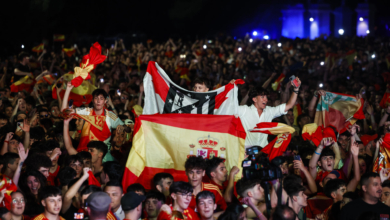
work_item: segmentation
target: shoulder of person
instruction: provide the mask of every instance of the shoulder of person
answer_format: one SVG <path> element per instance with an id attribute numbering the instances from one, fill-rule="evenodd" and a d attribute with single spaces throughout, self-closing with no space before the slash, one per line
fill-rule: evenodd
<path id="1" fill-rule="evenodd" d="M 111 111 L 107 111 L 107 113 L 108 117 L 110 117 L 113 121 L 114 119 L 114 121 L 118 119 L 118 117 L 115 113 Z"/>

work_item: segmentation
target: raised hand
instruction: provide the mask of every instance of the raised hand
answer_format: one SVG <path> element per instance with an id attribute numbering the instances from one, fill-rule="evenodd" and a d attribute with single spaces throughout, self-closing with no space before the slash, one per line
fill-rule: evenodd
<path id="1" fill-rule="evenodd" d="M 20 157 L 19 163 L 21 163 L 22 164 L 26 159 L 28 155 L 29 151 L 29 149 L 25 150 L 23 144 L 21 143 L 19 143 L 18 147 L 19 159 Z"/>
<path id="2" fill-rule="evenodd" d="M 5 140 L 6 141 L 10 141 L 12 138 L 14 134 L 13 132 L 8 132 L 10 133 L 7 133 Z"/>
<path id="3" fill-rule="evenodd" d="M 301 170 L 305 169 L 305 167 L 302 161 L 302 159 L 298 160 L 293 160 L 294 169 L 298 169 Z"/>
<path id="4" fill-rule="evenodd" d="M 27 120 L 28 119 L 24 119 L 23 126 L 24 127 L 18 126 L 25 132 L 29 132 L 30 130 L 30 125 Z"/>
<path id="5" fill-rule="evenodd" d="M 359 149 L 358 144 L 359 143 L 355 142 L 351 144 L 351 149 L 350 149 L 353 156 L 358 156 L 359 152 Z"/>
<path id="6" fill-rule="evenodd" d="M 74 87 L 70 81 L 68 82 L 67 83 L 67 90 L 70 90 L 74 88 Z"/>
<path id="7" fill-rule="evenodd" d="M 323 145 L 321 146 L 326 147 L 332 145 L 334 142 L 333 138 L 327 137 L 329 138 L 323 138 L 321 141 L 320 145 Z"/>

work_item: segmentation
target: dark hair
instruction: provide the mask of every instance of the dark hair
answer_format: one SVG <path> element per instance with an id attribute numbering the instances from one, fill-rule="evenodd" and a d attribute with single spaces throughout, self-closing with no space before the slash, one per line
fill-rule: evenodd
<path id="1" fill-rule="evenodd" d="M 165 202 L 165 198 L 164 194 L 163 194 L 160 192 L 155 190 L 151 190 L 153 191 L 149 191 L 146 195 L 146 197 L 145 201 L 149 199 L 155 199 L 161 202 L 161 204 L 164 204 Z"/>
<path id="2" fill-rule="evenodd" d="M 117 180 L 112 180 L 114 181 L 109 180 L 111 181 L 107 182 L 104 188 L 105 190 L 107 186 L 108 187 L 110 186 L 114 187 L 118 187 L 120 188 L 122 193 L 123 193 L 123 188 L 121 182 Z"/>
<path id="3" fill-rule="evenodd" d="M 40 192 L 39 191 L 39 196 L 40 200 L 43 200 L 47 198 L 52 196 L 55 197 L 59 195 L 62 196 L 62 192 L 58 187 L 52 186 L 45 186 L 45 188 L 44 186 Z"/>
<path id="4" fill-rule="evenodd" d="M 206 162 L 202 156 L 191 156 L 186 160 L 185 165 L 185 170 L 188 171 L 194 169 L 198 169 L 205 170 L 207 166 Z"/>
<path id="5" fill-rule="evenodd" d="M 289 174 L 291 175 L 287 175 L 283 180 L 283 188 L 287 188 L 291 185 L 300 184 L 302 184 L 302 179 L 301 177 L 294 174 Z"/>
<path id="6" fill-rule="evenodd" d="M 346 182 L 345 184 L 344 180 L 338 179 L 331 179 L 326 183 L 324 187 L 324 191 L 325 195 L 331 198 L 332 198 L 331 194 L 341 188 L 341 187 L 346 186 Z"/>
<path id="7" fill-rule="evenodd" d="M 145 195 L 146 191 L 144 187 L 139 183 L 133 183 L 135 184 L 130 184 L 132 185 L 128 186 L 126 192 L 136 192 L 138 191 L 142 192 L 143 195 Z"/>
<path id="8" fill-rule="evenodd" d="M 289 197 L 292 198 L 294 196 L 296 196 L 300 193 L 298 192 L 305 191 L 306 189 L 306 188 L 300 184 L 293 184 L 289 185 L 289 187 L 285 188 L 284 188 Z"/>
<path id="9" fill-rule="evenodd" d="M 44 141 L 42 142 L 42 146 L 41 146 L 43 151 L 42 152 L 44 153 L 48 151 L 52 151 L 56 148 L 60 148 L 60 146 L 58 142 L 54 140 L 46 140 L 48 141 Z"/>
<path id="10" fill-rule="evenodd" d="M 355 200 L 359 198 L 359 196 L 354 192 L 346 192 L 343 196 L 343 198 L 348 198 L 352 200 Z"/>
<path id="11" fill-rule="evenodd" d="M 169 189 L 170 194 L 174 193 L 178 193 L 178 192 L 186 194 L 188 193 L 192 193 L 193 192 L 193 188 L 190 183 L 181 181 L 177 181 L 172 183 Z"/>
<path id="12" fill-rule="evenodd" d="M 8 152 L 4 154 L 2 160 L 3 167 L 2 169 L 2 173 L 4 173 L 8 166 L 6 165 L 11 164 L 12 164 L 16 161 L 15 160 L 19 158 L 19 155 L 16 153 Z"/>
<path id="13" fill-rule="evenodd" d="M 32 107 L 35 107 L 36 103 L 34 97 L 33 97 L 30 95 L 28 96 L 24 99 L 27 105 L 32 105 Z"/>
<path id="14" fill-rule="evenodd" d="M 11 139 L 11 140 L 15 140 L 19 142 L 20 144 L 22 141 L 22 139 L 17 135 L 13 135 Z"/>
<path id="15" fill-rule="evenodd" d="M 42 118 L 44 119 L 40 119 L 40 124 L 47 130 L 48 130 L 53 127 L 53 123 L 51 119 L 49 118 Z"/>
<path id="16" fill-rule="evenodd" d="M 390 180 L 386 180 L 382 183 L 382 187 L 386 187 L 390 188 Z"/>
<path id="17" fill-rule="evenodd" d="M 240 204 L 234 203 L 230 205 L 229 205 L 225 211 L 225 212 L 221 214 L 218 218 L 218 220 L 238 220 L 241 213 L 243 213 L 245 210 L 243 206 Z"/>
<path id="18" fill-rule="evenodd" d="M 206 78 L 196 78 L 193 82 L 193 87 L 195 87 L 195 84 L 199 84 L 203 85 L 203 83 L 206 87 L 207 88 L 211 89 L 209 88 L 211 88 L 211 84 L 210 81 Z"/>
<path id="19" fill-rule="evenodd" d="M 114 161 L 110 161 L 103 163 L 103 169 L 104 173 L 108 175 L 110 182 L 116 180 L 116 181 L 120 181 L 123 174 L 122 168 L 120 164 L 118 162 Z"/>
<path id="20" fill-rule="evenodd" d="M 157 185 L 161 185 L 159 186 L 163 187 L 163 179 L 169 178 L 170 179 L 174 180 L 173 176 L 171 174 L 167 173 L 157 173 L 153 178 L 153 183 L 155 188 Z"/>
<path id="21" fill-rule="evenodd" d="M 294 210 L 290 207 L 286 205 L 278 205 L 275 209 L 272 215 L 272 219 L 277 220 L 295 220 L 297 216 L 297 215 Z"/>
<path id="22" fill-rule="evenodd" d="M 23 60 L 23 58 L 31 56 L 26 52 L 21 52 L 18 56 L 18 60 L 21 61 Z"/>
<path id="23" fill-rule="evenodd" d="M 202 199 L 210 198 L 213 199 L 214 204 L 215 202 L 215 196 L 212 192 L 208 191 L 202 191 L 198 193 L 196 197 L 196 202 L 197 206 L 199 204 L 199 200 Z"/>
<path id="24" fill-rule="evenodd" d="M 252 99 L 260 95 L 260 96 L 269 95 L 269 92 L 261 86 L 257 86 L 255 87 L 254 87 L 249 91 L 248 96 L 249 97 L 248 101 L 252 104 L 253 104 L 253 100 Z"/>
<path id="25" fill-rule="evenodd" d="M 223 158 L 217 157 L 213 157 L 213 158 L 208 160 L 206 163 L 207 164 L 206 169 L 206 174 L 210 179 L 211 177 L 211 172 L 215 172 L 218 166 L 222 163 L 224 163 L 225 160 Z"/>
<path id="26" fill-rule="evenodd" d="M 42 154 L 36 153 L 37 154 L 29 155 L 25 161 L 26 169 L 31 170 L 38 170 L 42 167 L 48 168 L 52 167 L 52 163 L 51 159 L 47 156 Z"/>
<path id="27" fill-rule="evenodd" d="M 351 135 L 349 131 L 345 131 L 345 132 L 339 134 L 339 136 L 342 136 L 351 137 Z"/>
<path id="28" fill-rule="evenodd" d="M 43 128 L 41 127 L 32 127 L 30 130 L 30 139 L 37 139 L 35 140 L 40 141 L 44 140 L 45 136 L 45 132 Z"/>
<path id="29" fill-rule="evenodd" d="M 380 177 L 378 173 L 370 172 L 368 172 L 364 174 L 361 177 L 360 183 L 362 185 L 360 186 L 367 185 L 370 178 L 373 178 Z"/>
<path id="30" fill-rule="evenodd" d="M 103 190 L 99 187 L 94 185 L 89 185 L 87 186 L 81 191 L 80 196 L 87 195 L 85 194 L 90 194 L 96 192 L 100 192 Z"/>
<path id="31" fill-rule="evenodd" d="M 75 170 L 72 168 L 68 166 L 66 166 L 60 170 L 59 171 L 56 178 L 57 178 L 59 182 L 61 187 L 64 186 L 68 185 L 72 179 L 73 180 L 76 176 L 77 174 Z"/>
<path id="32" fill-rule="evenodd" d="M 237 194 L 244 198 L 244 197 L 248 196 L 246 194 L 247 190 L 254 188 L 256 185 L 260 184 L 260 182 L 259 180 L 255 180 L 239 179 L 236 184 Z"/>
<path id="33" fill-rule="evenodd" d="M 92 157 L 90 153 L 91 152 L 85 151 L 81 151 L 76 154 L 77 155 L 83 160 L 88 159 L 92 159 Z"/>
<path id="34" fill-rule="evenodd" d="M 106 155 L 108 151 L 108 147 L 107 146 L 104 142 L 100 141 L 92 141 L 87 144 L 87 148 L 94 148 L 100 152 L 104 153 L 103 154 L 103 158 L 102 156 L 103 159 L 105 155 Z"/>
<path id="35" fill-rule="evenodd" d="M 335 158 L 335 154 L 333 150 L 329 147 L 325 147 L 321 153 L 320 158 L 319 156 L 319 161 L 320 161 L 322 157 L 327 156 L 333 156 L 333 158 Z"/>
<path id="36" fill-rule="evenodd" d="M 70 164 L 75 162 L 78 161 L 82 164 L 83 164 L 83 161 L 81 157 L 80 157 L 76 154 L 74 155 L 68 155 L 65 161 L 65 165 L 64 163 L 65 166 L 69 166 Z"/>
<path id="37" fill-rule="evenodd" d="M 103 96 L 105 100 L 108 96 L 107 92 L 103 89 L 96 89 L 92 92 L 92 96 L 93 98 L 100 95 L 104 95 Z"/>
<path id="38" fill-rule="evenodd" d="M 47 180 L 45 176 L 40 172 L 36 170 L 28 170 L 20 176 L 19 182 L 18 184 L 20 189 L 27 195 L 32 195 L 30 189 L 27 184 L 27 180 L 29 176 L 34 176 L 40 183 L 40 188 L 38 189 L 39 193 L 42 189 L 44 187 L 47 185 Z"/>
<path id="39" fill-rule="evenodd" d="M 0 113 L 0 120 L 6 120 L 8 124 L 8 116 L 4 115 L 6 114 Z"/>

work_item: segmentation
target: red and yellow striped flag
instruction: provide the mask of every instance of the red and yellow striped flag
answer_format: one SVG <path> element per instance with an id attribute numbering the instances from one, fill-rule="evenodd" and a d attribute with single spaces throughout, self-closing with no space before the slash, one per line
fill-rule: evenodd
<path id="1" fill-rule="evenodd" d="M 11 90 L 11 92 L 17 92 L 25 90 L 26 91 L 30 93 L 33 91 L 33 87 L 35 82 L 36 81 L 28 76 L 26 76 L 15 82 L 10 86 Z"/>
<path id="2" fill-rule="evenodd" d="M 75 48 L 63 48 L 62 50 L 68 57 L 72 57 L 72 55 L 76 52 Z"/>
<path id="3" fill-rule="evenodd" d="M 300 104 L 298 104 L 300 103 L 296 104 L 293 108 L 294 121 L 294 125 L 297 125 L 298 127 L 298 123 L 297 120 L 298 116 L 302 114 L 302 109 Z"/>
<path id="4" fill-rule="evenodd" d="M 63 41 L 65 40 L 65 35 L 59 34 L 54 34 L 53 36 L 53 40 L 56 42 Z"/>
<path id="5" fill-rule="evenodd" d="M 187 181 L 184 165 L 187 158 L 191 156 L 201 156 L 205 158 L 221 157 L 226 159 L 225 164 L 228 171 L 234 166 L 240 167 L 244 158 L 245 148 L 245 140 L 246 134 L 239 118 L 233 116 L 221 115 L 179 114 L 160 114 L 158 115 L 142 115 L 136 119 L 134 130 L 133 144 L 127 161 L 122 184 L 124 189 L 134 183 L 140 183 L 147 189 L 152 189 L 151 183 L 154 175 L 160 172 L 166 172 L 173 175 L 175 181 Z M 240 179 L 241 174 L 235 176 Z"/>
<path id="6" fill-rule="evenodd" d="M 33 53 L 34 52 L 38 52 L 37 53 L 43 52 L 44 48 L 44 44 L 42 43 L 37 46 L 32 48 Z"/>
<path id="7" fill-rule="evenodd" d="M 374 164 L 373 171 L 374 172 L 379 173 L 381 169 L 386 168 L 390 168 L 390 133 L 388 133 L 384 136 L 382 144 L 379 150 L 379 154 Z"/>
<path id="8" fill-rule="evenodd" d="M 284 80 L 285 76 L 286 75 L 282 73 L 276 80 L 273 84 L 272 82 L 272 88 L 274 91 L 278 91 L 280 89 L 282 81 Z"/>
<path id="9" fill-rule="evenodd" d="M 305 124 L 302 130 L 302 136 L 303 140 L 309 140 L 313 142 L 318 147 L 323 138 L 327 138 L 330 137 L 335 141 L 337 141 L 337 139 L 334 131 L 333 128 L 329 127 L 324 128 L 321 126 L 319 126 L 315 123 Z"/>

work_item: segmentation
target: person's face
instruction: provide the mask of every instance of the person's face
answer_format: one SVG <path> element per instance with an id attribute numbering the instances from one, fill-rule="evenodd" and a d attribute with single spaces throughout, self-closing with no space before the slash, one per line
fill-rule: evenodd
<path id="1" fill-rule="evenodd" d="M 19 114 L 16 119 L 17 121 L 26 119 L 27 116 L 24 114 Z"/>
<path id="2" fill-rule="evenodd" d="M 287 118 L 292 125 L 294 122 L 294 116 L 293 111 L 288 111 L 287 116 Z"/>
<path id="3" fill-rule="evenodd" d="M 373 198 L 379 200 L 381 197 L 382 192 L 382 188 L 381 184 L 380 177 L 370 177 L 367 185 L 363 185 L 362 188 L 364 192 L 364 193 Z"/>
<path id="4" fill-rule="evenodd" d="M 381 203 L 382 201 L 385 205 L 390 206 L 390 188 L 388 187 L 383 187 L 382 193 L 381 196 Z"/>
<path id="5" fill-rule="evenodd" d="M 344 200 L 343 199 L 343 195 L 347 192 L 346 190 L 346 186 L 343 186 L 339 188 L 335 193 L 335 198 L 337 202 L 340 201 Z"/>
<path id="6" fill-rule="evenodd" d="M 26 104 L 26 108 L 29 113 L 31 111 L 33 106 L 30 104 Z"/>
<path id="7" fill-rule="evenodd" d="M 22 99 L 21 103 L 19 105 L 19 111 L 26 111 L 26 102 Z"/>
<path id="8" fill-rule="evenodd" d="M 16 139 L 12 139 L 9 141 L 8 150 L 10 152 L 19 154 L 18 153 L 18 149 L 19 141 L 15 140 Z"/>
<path id="9" fill-rule="evenodd" d="M 92 159 L 91 161 L 93 165 L 95 163 L 100 159 L 100 154 L 98 150 L 94 148 L 88 148 L 88 151 L 91 153 Z"/>
<path id="10" fill-rule="evenodd" d="M 17 192 L 14 192 L 11 197 L 12 199 L 10 212 L 14 215 L 17 216 L 21 216 L 23 214 L 25 207 L 25 202 L 24 197 L 21 193 Z"/>
<path id="11" fill-rule="evenodd" d="M 48 178 L 49 174 L 49 168 L 43 167 L 41 167 L 37 170 L 40 172 L 47 178 Z"/>
<path id="12" fill-rule="evenodd" d="M 359 156 L 364 156 L 365 154 L 365 148 L 364 144 L 358 144 L 359 150 Z"/>
<path id="13" fill-rule="evenodd" d="M 258 184 L 251 190 L 252 194 L 252 198 L 258 201 L 262 200 L 264 197 L 264 189 L 260 186 L 262 185 Z"/>
<path id="14" fill-rule="evenodd" d="M 14 163 L 10 164 L 8 164 L 8 166 L 12 172 L 15 172 L 16 170 L 20 159 L 18 158 L 16 159 L 15 159 Z"/>
<path id="15" fill-rule="evenodd" d="M 11 107 L 6 107 L 5 110 L 5 114 L 8 115 L 6 116 L 10 118 L 12 116 L 13 108 Z"/>
<path id="16" fill-rule="evenodd" d="M 131 119 L 131 117 L 129 113 L 127 112 L 124 113 L 124 115 L 128 118 L 126 119 Z"/>
<path id="17" fill-rule="evenodd" d="M 258 108 L 263 109 L 265 109 L 268 101 L 268 99 L 267 95 L 259 95 L 253 98 L 254 105 Z"/>
<path id="18" fill-rule="evenodd" d="M 296 195 L 297 202 L 300 206 L 305 207 L 307 206 L 307 196 L 302 192 L 304 191 L 300 191 L 298 195 L 297 197 Z"/>
<path id="19" fill-rule="evenodd" d="M 328 171 L 329 172 L 333 170 L 334 164 L 334 157 L 332 156 L 323 156 L 319 162 L 319 166 L 325 171 Z"/>
<path id="20" fill-rule="evenodd" d="M 148 218 L 156 218 L 158 216 L 160 208 L 161 208 L 162 204 L 162 202 L 157 200 L 158 199 L 152 198 L 150 198 L 145 201 L 145 210 L 147 213 Z"/>
<path id="21" fill-rule="evenodd" d="M 114 186 L 109 186 L 105 187 L 104 191 L 110 196 L 111 200 L 111 207 L 114 211 L 115 210 L 121 205 L 121 199 L 123 195 L 123 193 L 120 187 Z"/>
<path id="22" fill-rule="evenodd" d="M 213 177 L 214 178 L 218 181 L 222 183 L 226 181 L 227 179 L 227 171 L 226 167 L 224 163 L 220 163 L 218 167 L 214 170 L 216 171 L 211 172 L 211 174 Z"/>
<path id="23" fill-rule="evenodd" d="M 173 182 L 173 180 L 169 178 L 165 178 L 163 179 L 162 180 L 162 188 L 160 189 L 161 186 L 158 186 L 158 190 L 166 196 L 166 197 L 169 196 L 169 189 L 171 185 Z"/>
<path id="24" fill-rule="evenodd" d="M 58 117 L 58 116 L 60 112 L 58 106 L 53 106 L 51 109 L 51 113 L 53 117 Z"/>
<path id="25" fill-rule="evenodd" d="M 80 177 L 80 175 L 82 172 L 83 167 L 84 167 L 83 163 L 82 163 L 79 161 L 73 161 L 68 165 L 76 171 L 76 177 Z"/>
<path id="26" fill-rule="evenodd" d="M 194 187 L 195 187 L 202 183 L 202 179 L 205 173 L 205 171 L 200 169 L 193 169 L 186 171 L 186 172 L 188 179 L 189 183 Z"/>
<path id="27" fill-rule="evenodd" d="M 0 128 L 1 128 L 7 124 L 7 120 L 5 119 L 0 119 Z"/>
<path id="28" fill-rule="evenodd" d="M 332 179 L 337 179 L 337 176 L 335 174 L 331 173 L 329 173 L 323 180 L 323 186 L 325 186 L 328 181 Z"/>
<path id="29" fill-rule="evenodd" d="M 174 200 L 174 203 L 178 205 L 180 208 L 184 210 L 187 209 L 191 201 L 192 197 L 192 193 L 183 193 L 177 192 L 179 193 L 172 193 L 171 195 Z"/>
<path id="30" fill-rule="evenodd" d="M 338 141 L 340 144 L 340 146 L 343 150 L 347 150 L 349 145 L 350 140 L 349 139 L 347 136 L 341 135 L 340 134 Z"/>
<path id="31" fill-rule="evenodd" d="M 287 161 L 286 160 L 285 162 L 279 165 L 279 166 L 281 170 L 283 175 L 286 176 L 289 174 L 288 165 Z"/>
<path id="32" fill-rule="evenodd" d="M 120 98 L 121 103 L 125 104 L 128 99 L 128 95 L 126 94 L 122 94 Z"/>
<path id="33" fill-rule="evenodd" d="M 98 110 L 102 110 L 105 104 L 106 98 L 102 96 L 104 95 L 98 95 L 99 96 L 95 96 L 93 99 L 93 103 L 94 109 L 100 111 Z"/>
<path id="34" fill-rule="evenodd" d="M 310 122 L 310 117 L 306 116 L 308 117 L 302 117 L 299 122 L 299 125 L 302 127 L 305 125 L 310 123 L 311 121 Z"/>
<path id="35" fill-rule="evenodd" d="M 205 86 L 207 85 L 203 84 L 196 83 L 194 86 L 193 90 L 196 92 L 207 92 L 210 90 Z"/>
<path id="36" fill-rule="evenodd" d="M 365 173 L 366 173 L 367 169 L 366 163 L 363 159 L 359 159 L 358 161 L 359 163 L 359 167 L 360 173 L 361 175 Z"/>
<path id="37" fill-rule="evenodd" d="M 83 162 L 83 166 L 86 167 L 92 168 L 91 159 L 84 159 Z"/>
<path id="38" fill-rule="evenodd" d="M 198 200 L 197 206 L 197 210 L 199 213 L 201 217 L 201 219 L 208 219 L 212 218 L 212 217 L 217 206 L 214 201 L 211 197 L 206 197 L 208 198 L 202 198 Z"/>
<path id="39" fill-rule="evenodd" d="M 34 176 L 29 176 L 27 179 L 27 184 L 30 189 L 31 193 L 35 195 L 39 194 L 38 193 L 38 191 L 40 187 L 40 183 L 38 179 Z"/>
<path id="40" fill-rule="evenodd" d="M 84 124 L 84 120 L 79 118 L 76 120 L 76 129 L 80 131 L 82 130 Z"/>
<path id="41" fill-rule="evenodd" d="M 62 196 L 60 195 L 56 195 L 58 196 L 51 196 L 41 201 L 43 206 L 44 206 L 46 211 L 51 214 L 54 215 L 58 215 L 61 209 L 62 205 Z"/>

